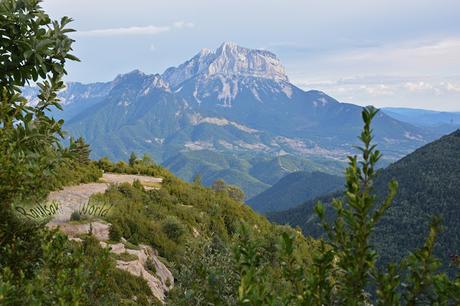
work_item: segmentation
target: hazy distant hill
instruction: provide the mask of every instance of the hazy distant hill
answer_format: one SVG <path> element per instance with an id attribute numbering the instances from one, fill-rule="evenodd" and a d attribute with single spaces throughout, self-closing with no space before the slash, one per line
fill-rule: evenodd
<path id="1" fill-rule="evenodd" d="M 345 178 L 320 172 L 295 172 L 287 175 L 267 190 L 247 201 L 247 203 L 257 211 L 262 212 L 272 212 L 285 210 L 299 205 L 307 200 L 342 189 L 344 185 L 344 179 Z"/>
<path id="2" fill-rule="evenodd" d="M 399 258 L 420 245 L 427 233 L 428 226 L 431 216 L 438 215 L 442 217 L 445 230 L 438 239 L 437 254 L 447 263 L 451 255 L 460 253 L 460 134 L 460 130 L 453 133 L 423 147 L 379 172 L 374 185 L 376 193 L 381 197 L 385 194 L 388 182 L 394 178 L 399 182 L 399 190 L 395 202 L 381 222 L 373 239 L 377 247 L 381 250 L 383 255 L 382 260 L 386 262 Z M 317 218 L 313 212 L 313 208 L 318 199 L 307 202 L 299 207 L 282 212 L 270 214 L 270 218 L 279 223 L 287 223 L 301 226 L 307 234 L 319 235 L 323 232 L 317 224 Z M 330 196 L 324 196 L 321 200 L 327 202 L 334 196 L 341 196 L 337 193 Z"/>
<path id="3" fill-rule="evenodd" d="M 423 128 L 427 128 L 433 131 L 438 133 L 445 134 L 450 133 L 456 129 L 460 128 L 460 112 L 444 112 L 427 110 L 421 109 L 399 108 L 384 108 L 381 110 L 388 115 L 398 120 L 409 123 L 415 126 Z"/>

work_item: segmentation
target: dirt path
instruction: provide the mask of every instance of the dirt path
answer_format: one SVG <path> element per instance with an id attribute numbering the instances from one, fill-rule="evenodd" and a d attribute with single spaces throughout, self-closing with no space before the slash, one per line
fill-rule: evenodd
<path id="1" fill-rule="evenodd" d="M 125 245 L 126 240 L 122 239 L 122 243 L 112 244 L 108 244 L 110 224 L 102 220 L 95 220 L 89 223 L 69 222 L 72 212 L 79 210 L 83 205 L 87 204 L 90 198 L 93 194 L 105 192 L 110 184 L 131 183 L 138 179 L 146 189 L 151 189 L 158 188 L 162 182 L 161 178 L 137 175 L 126 175 L 109 173 L 105 173 L 99 182 L 66 187 L 62 190 L 50 193 L 47 201 L 57 201 L 59 204 L 59 210 L 48 224 L 49 228 L 54 228 L 59 227 L 60 231 L 68 235 L 70 239 L 81 242 L 80 235 L 86 234 L 90 232 L 99 240 L 102 247 L 110 249 L 110 252 L 119 255 L 125 253 L 135 255 L 136 259 L 127 261 L 117 259 L 116 264 L 117 268 L 145 279 L 153 294 L 160 302 L 164 304 L 167 293 L 174 285 L 174 277 L 167 267 L 162 263 L 158 257 L 158 253 L 149 246 L 144 245 L 140 245 L 137 250 L 128 249 Z M 146 269 L 147 262 L 154 266 L 154 272 Z"/>
<path id="2" fill-rule="evenodd" d="M 152 185 L 159 184 L 162 182 L 162 178 L 157 178 L 139 175 L 125 175 L 121 174 L 105 173 L 101 179 L 101 183 L 97 183 L 81 184 L 77 186 L 70 186 L 58 191 L 53 192 L 48 196 L 48 201 L 57 201 L 59 204 L 59 211 L 49 223 L 50 226 L 57 225 L 61 225 L 69 221 L 72 213 L 77 210 L 89 201 L 89 198 L 96 193 L 102 193 L 106 191 L 110 184 L 131 183 L 137 179 L 148 188 Z"/>

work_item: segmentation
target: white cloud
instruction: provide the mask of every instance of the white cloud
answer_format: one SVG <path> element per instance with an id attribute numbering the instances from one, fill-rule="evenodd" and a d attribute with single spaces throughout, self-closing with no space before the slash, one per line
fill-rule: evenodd
<path id="1" fill-rule="evenodd" d="M 395 95 L 395 91 L 389 86 L 384 84 L 379 84 L 377 85 L 363 85 L 362 84 L 361 89 L 366 91 L 369 95 L 374 97 L 387 96 L 391 96 Z"/>
<path id="2" fill-rule="evenodd" d="M 356 67 L 356 69 L 375 69 L 374 71 L 393 73 L 398 75 L 416 72 L 421 73 L 432 74 L 434 70 L 439 74 L 450 74 L 457 73 L 460 66 L 458 59 L 458 54 L 460 54 L 460 37 L 451 37 L 433 41 L 410 41 L 384 45 L 377 47 L 363 48 L 359 48 L 352 51 L 347 51 L 333 55 L 331 59 L 335 65 L 346 65 L 349 67 Z"/>
<path id="3" fill-rule="evenodd" d="M 151 25 L 147 26 L 143 26 L 141 27 L 137 26 L 118 28 L 99 29 L 83 31 L 76 32 L 75 35 L 87 37 L 100 37 L 115 36 L 138 35 L 154 35 L 170 31 L 171 28 L 168 26 L 158 26 Z"/>
<path id="4" fill-rule="evenodd" d="M 172 25 L 160 26 L 153 25 L 141 26 L 121 27 L 117 28 L 97 29 L 81 31 L 78 31 L 73 35 L 83 37 L 104 37 L 121 36 L 144 35 L 155 35 L 171 31 L 173 29 L 178 29 L 193 28 L 194 24 L 190 22 L 182 21 L 175 21 Z"/>
<path id="5" fill-rule="evenodd" d="M 288 68 L 294 70 L 295 74 L 291 78 L 295 84 L 305 89 L 316 89 L 321 90 L 339 100 L 363 105 L 372 104 L 379 106 L 405 106 L 409 107 L 460 111 L 460 63 L 459 59 L 460 49 L 460 35 L 441 38 L 434 40 L 430 38 L 406 41 L 395 41 L 391 43 L 383 43 L 378 47 L 368 47 L 349 49 L 338 49 L 332 52 L 327 52 L 305 56 L 303 61 L 298 60 Z"/>
<path id="6" fill-rule="evenodd" d="M 336 80 L 320 79 L 313 80 L 305 79 L 299 79 L 292 81 L 297 85 L 307 90 L 312 89 L 322 90 L 340 101 L 354 103 L 362 105 L 372 104 L 379 107 L 387 106 L 421 108 L 449 111 L 460 111 L 460 76 L 443 77 L 425 76 L 396 77 L 383 75 L 379 76 L 375 75 L 369 76 L 355 76 Z"/>
<path id="7" fill-rule="evenodd" d="M 460 93 L 460 84 L 454 84 L 450 82 L 444 82 L 440 84 L 446 87 L 444 88 L 448 91 L 453 92 Z"/>
<path id="8" fill-rule="evenodd" d="M 191 22 L 181 21 L 177 21 L 173 23 L 173 27 L 180 29 L 185 28 L 192 28 L 196 25 L 195 24 Z"/>
<path id="9" fill-rule="evenodd" d="M 405 88 L 412 92 L 423 91 L 433 90 L 435 88 L 431 84 L 421 81 L 416 83 L 412 82 L 406 82 L 404 85 Z"/>

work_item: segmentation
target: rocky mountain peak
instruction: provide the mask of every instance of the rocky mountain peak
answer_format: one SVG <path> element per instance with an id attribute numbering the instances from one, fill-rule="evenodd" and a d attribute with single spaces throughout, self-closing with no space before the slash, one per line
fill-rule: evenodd
<path id="1" fill-rule="evenodd" d="M 114 83 L 117 84 L 121 82 L 132 81 L 137 81 L 145 79 L 147 76 L 146 74 L 141 71 L 137 69 L 134 70 L 127 73 L 117 75 L 115 79 L 114 78 Z"/>
<path id="2" fill-rule="evenodd" d="M 138 70 L 134 70 L 128 73 L 118 75 L 111 84 L 111 88 L 116 92 L 130 90 L 132 95 L 138 94 L 143 95 L 147 95 L 153 90 L 157 89 L 170 92 L 170 85 L 164 80 L 160 74 L 146 74 Z"/>
<path id="3" fill-rule="evenodd" d="M 265 50 L 248 49 L 231 42 L 224 42 L 220 47 L 213 51 L 207 49 L 203 49 L 191 59 L 177 67 L 172 67 L 166 70 L 163 75 L 164 79 L 173 86 L 176 86 L 188 79 L 192 78 L 198 75 L 209 77 L 215 75 L 222 75 L 228 77 L 255 77 L 287 82 L 288 78 L 284 68 L 275 54 Z"/>
<path id="4" fill-rule="evenodd" d="M 169 90 L 169 84 L 158 74 L 149 77 L 150 85 L 152 87 L 165 89 L 163 90 Z"/>

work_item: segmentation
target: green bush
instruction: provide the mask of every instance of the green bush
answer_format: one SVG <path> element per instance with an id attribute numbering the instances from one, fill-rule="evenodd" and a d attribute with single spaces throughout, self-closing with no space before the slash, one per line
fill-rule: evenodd
<path id="1" fill-rule="evenodd" d="M 117 260 L 125 261 L 127 262 L 131 261 L 138 260 L 138 256 L 131 254 L 126 251 L 125 252 L 118 254 L 112 254 L 113 257 Z"/>
<path id="2" fill-rule="evenodd" d="M 166 235 L 168 238 L 176 242 L 179 242 L 181 237 L 185 234 L 186 231 L 184 226 L 176 217 L 172 216 L 168 216 L 165 220 L 162 221 L 162 230 Z"/>
<path id="3" fill-rule="evenodd" d="M 152 262 L 154 261 L 150 259 L 146 261 L 146 269 L 150 271 L 151 273 L 156 274 L 157 272 L 156 266 L 154 262 Z"/>
<path id="4" fill-rule="evenodd" d="M 81 216 L 79 211 L 73 211 L 70 217 L 71 222 L 72 221 L 79 221 L 81 220 Z"/>
<path id="5" fill-rule="evenodd" d="M 120 305 L 131 305 L 135 306 L 140 305 L 162 305 L 152 294 L 151 290 L 146 281 L 142 278 L 134 276 L 127 272 L 123 271 L 117 269 L 113 274 L 114 280 L 117 285 L 117 293 L 122 296 L 127 297 L 121 301 Z"/>
<path id="6" fill-rule="evenodd" d="M 111 224 L 109 230 L 109 238 L 111 241 L 118 242 L 121 240 L 122 236 L 122 231 L 119 225 L 117 224 Z"/>

